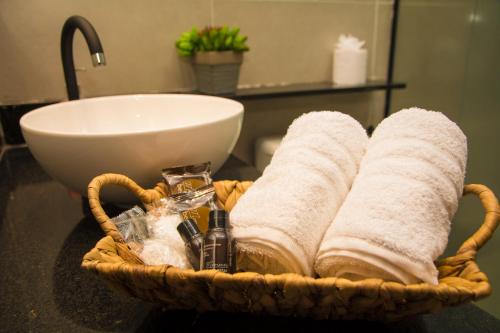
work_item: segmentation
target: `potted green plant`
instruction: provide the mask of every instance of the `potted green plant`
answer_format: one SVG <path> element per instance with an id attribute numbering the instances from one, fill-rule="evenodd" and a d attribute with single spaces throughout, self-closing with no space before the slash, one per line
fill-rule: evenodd
<path id="1" fill-rule="evenodd" d="M 180 38 L 175 44 L 180 56 L 192 58 L 198 89 L 201 92 L 211 94 L 230 94 L 236 91 L 239 75 L 240 66 L 243 60 L 243 52 L 250 50 L 246 44 L 247 37 L 239 34 L 240 29 L 236 27 L 230 28 L 226 26 L 220 27 L 213 27 L 209 26 L 200 31 L 194 27 L 191 31 L 183 33 Z"/>

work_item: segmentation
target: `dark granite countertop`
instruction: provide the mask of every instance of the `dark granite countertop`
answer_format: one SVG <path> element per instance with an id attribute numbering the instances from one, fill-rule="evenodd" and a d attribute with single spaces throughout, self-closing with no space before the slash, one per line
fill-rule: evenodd
<path id="1" fill-rule="evenodd" d="M 6 151 L 0 164 L 0 332 L 85 332 L 108 331 L 255 331 L 259 330 L 282 331 L 362 331 L 413 332 L 500 332 L 500 321 L 472 304 L 447 309 L 437 314 L 420 316 L 402 322 L 387 324 L 368 322 L 316 321 L 288 318 L 262 317 L 221 313 L 200 314 L 190 311 L 165 311 L 159 306 L 117 294 L 108 289 L 99 278 L 80 269 L 80 263 L 83 256 L 103 235 L 93 217 L 87 214 L 79 197 L 71 196 L 63 186 L 50 178 L 40 167 L 26 148 Z M 259 172 L 232 156 L 217 175 L 217 179 L 255 179 Z"/>

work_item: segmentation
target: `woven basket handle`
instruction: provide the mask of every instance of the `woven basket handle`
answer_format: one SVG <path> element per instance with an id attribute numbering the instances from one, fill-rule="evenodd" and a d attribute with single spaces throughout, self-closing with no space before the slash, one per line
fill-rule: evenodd
<path id="1" fill-rule="evenodd" d="M 472 193 L 478 196 L 485 210 L 485 215 L 483 223 L 479 229 L 463 243 L 457 252 L 458 255 L 469 251 L 474 256 L 481 247 L 491 238 L 493 233 L 499 225 L 500 215 L 500 210 L 498 201 L 493 192 L 486 186 L 478 184 L 470 184 L 464 186 L 464 195 Z"/>
<path id="2" fill-rule="evenodd" d="M 118 185 L 126 188 L 132 192 L 143 203 L 147 205 L 167 195 L 166 188 L 159 183 L 154 189 L 144 189 L 132 180 L 124 175 L 109 173 L 95 177 L 90 183 L 88 187 L 88 194 L 89 204 L 92 212 L 97 221 L 106 235 L 111 236 L 115 242 L 121 243 L 125 243 L 120 233 L 116 228 L 114 224 L 104 210 L 101 204 L 99 195 L 102 187 L 106 185 Z"/>

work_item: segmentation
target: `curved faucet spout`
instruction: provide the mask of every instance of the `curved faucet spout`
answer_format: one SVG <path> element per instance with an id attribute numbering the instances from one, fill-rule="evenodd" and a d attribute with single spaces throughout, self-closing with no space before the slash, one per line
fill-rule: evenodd
<path id="1" fill-rule="evenodd" d="M 68 96 L 69 100 L 79 99 L 79 94 L 76 77 L 73 56 L 73 39 L 76 29 L 81 31 L 88 45 L 94 66 L 106 65 L 103 49 L 98 36 L 95 30 L 88 20 L 80 16 L 75 15 L 68 18 L 64 24 L 61 35 L 61 54 L 65 79 Z"/>

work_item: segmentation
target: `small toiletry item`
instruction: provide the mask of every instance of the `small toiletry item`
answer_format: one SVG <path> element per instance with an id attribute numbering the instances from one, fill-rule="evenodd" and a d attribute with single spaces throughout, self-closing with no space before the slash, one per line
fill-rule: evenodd
<path id="1" fill-rule="evenodd" d="M 141 252 L 138 254 L 141 259 L 147 265 L 171 265 L 183 269 L 191 269 L 191 265 L 184 251 L 184 245 L 179 235 L 177 234 L 178 240 L 154 238 L 146 239 L 144 242 Z M 176 233 L 175 228 L 173 231 Z"/>
<path id="2" fill-rule="evenodd" d="M 151 214 L 159 216 L 163 214 L 177 213 L 181 215 L 183 220 L 189 219 L 191 215 L 190 212 L 199 208 L 205 205 L 210 201 L 212 201 L 215 194 L 215 188 L 212 183 L 211 184 L 200 187 L 194 191 L 173 194 L 167 197 L 158 200 L 152 203 L 152 209 L 149 214 Z"/>
<path id="3" fill-rule="evenodd" d="M 147 226 L 146 217 L 146 213 L 138 206 L 134 206 L 134 207 L 122 213 L 111 220 L 115 225 L 125 241 L 128 243 L 137 243 L 141 244 L 146 239 L 149 237 L 149 232 Z"/>
<path id="4" fill-rule="evenodd" d="M 234 261 L 235 262 L 233 251 L 234 251 L 234 242 L 228 231 L 228 215 L 224 210 L 218 209 L 210 211 L 208 229 L 204 239 L 202 263 L 202 269 L 214 269 L 229 273 L 234 273 L 235 269 Z"/>
<path id="5" fill-rule="evenodd" d="M 149 238 L 145 240 L 140 249 L 136 252 L 146 265 L 159 265 L 166 264 L 175 266 L 184 269 L 190 269 L 192 266 L 186 254 L 184 242 L 176 228 L 182 221 L 180 214 L 174 210 L 162 206 L 161 209 L 154 208 L 150 210 L 146 216 L 147 223 L 149 230 Z"/>
<path id="6" fill-rule="evenodd" d="M 366 83 L 367 73 L 367 50 L 362 46 L 366 43 L 351 35 L 341 35 L 335 46 L 333 57 L 333 83 L 340 85 L 354 85 Z"/>
<path id="7" fill-rule="evenodd" d="M 168 168 L 162 170 L 162 174 L 169 189 L 170 195 L 194 191 L 201 187 L 211 184 L 212 180 L 210 176 L 210 162 L 207 162 L 198 164 Z M 213 200 L 209 200 L 206 205 L 198 207 L 194 209 L 187 210 L 183 215 L 185 219 L 189 218 L 194 220 L 198 225 L 202 232 L 206 232 L 208 225 L 208 216 L 210 209 L 216 208 Z"/>
<path id="8" fill-rule="evenodd" d="M 211 182 L 211 184 L 200 187 L 193 191 L 174 194 L 168 197 L 169 200 L 173 200 L 173 205 L 179 212 L 183 212 L 195 209 L 207 204 L 211 200 L 213 203 L 213 198 L 215 194 L 215 188 Z"/>
<path id="9" fill-rule="evenodd" d="M 162 170 L 162 174 L 171 193 L 172 194 L 191 191 L 207 184 L 211 183 L 210 172 L 210 162 L 206 162 L 199 164 L 166 168 Z"/>
<path id="10" fill-rule="evenodd" d="M 181 216 L 177 213 L 173 211 L 165 211 L 160 214 L 155 213 L 151 213 L 147 215 L 147 221 L 150 238 L 160 238 L 164 239 L 169 237 L 173 230 L 175 230 L 178 224 L 182 222 Z"/>
<path id="11" fill-rule="evenodd" d="M 185 220 L 177 226 L 177 229 L 182 238 L 185 243 L 186 254 L 194 270 L 199 270 L 201 261 L 201 255 L 203 247 L 204 238 L 197 225 L 192 219 Z"/>
<path id="12" fill-rule="evenodd" d="M 180 268 L 192 268 L 199 271 L 200 265 L 200 254 L 202 247 L 203 236 L 200 232 L 194 220 L 186 221 L 186 211 L 193 210 L 207 203 L 207 201 L 213 198 L 215 191 L 213 184 L 200 187 L 193 191 L 181 193 L 177 193 L 159 200 L 153 203 L 151 208 L 146 216 L 149 233 L 149 238 L 144 243 L 142 251 L 137 252 L 141 259 L 147 264 L 153 265 L 162 264 L 167 264 L 174 265 Z"/>

